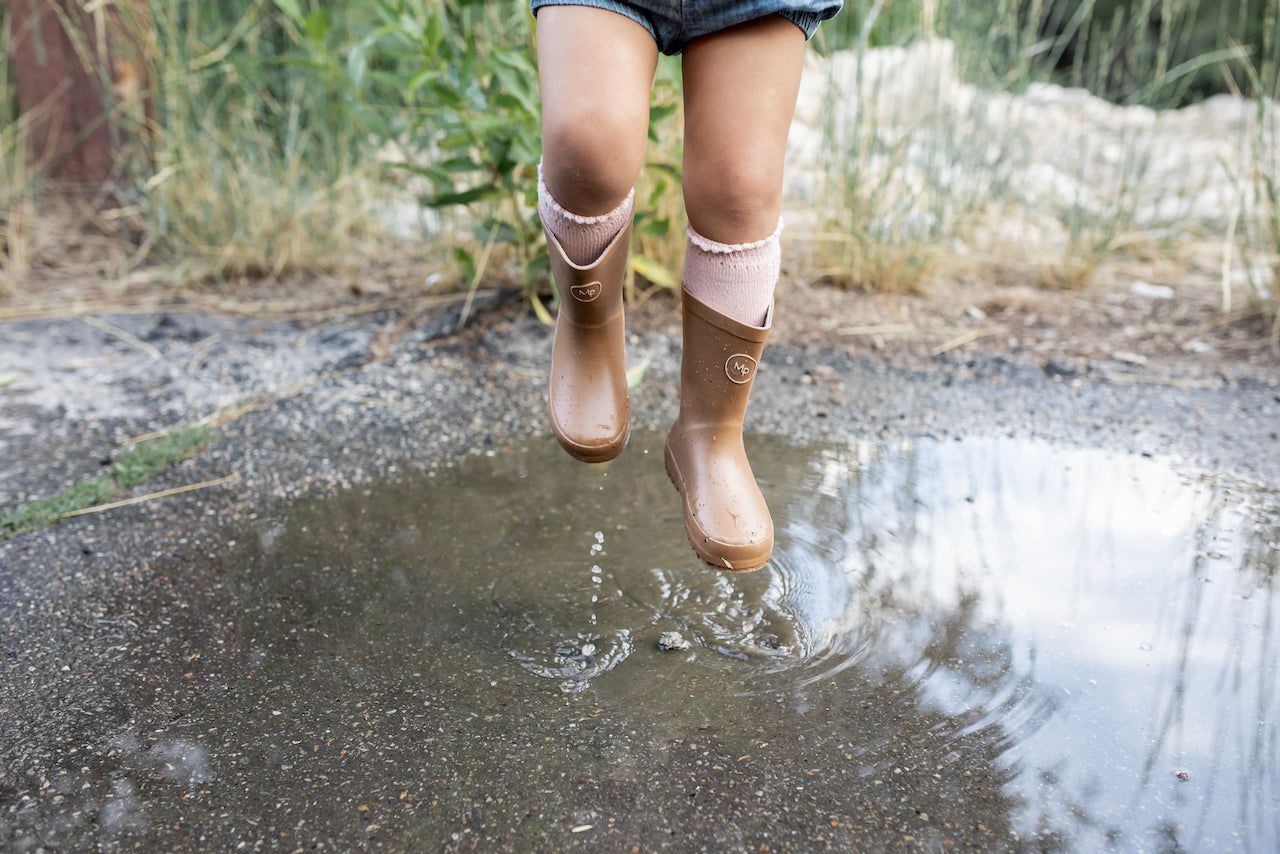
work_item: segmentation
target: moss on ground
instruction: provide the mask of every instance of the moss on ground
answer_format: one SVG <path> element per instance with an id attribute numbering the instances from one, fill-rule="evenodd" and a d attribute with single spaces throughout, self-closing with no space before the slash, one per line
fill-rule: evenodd
<path id="1" fill-rule="evenodd" d="M 120 452 L 105 473 L 77 482 L 53 496 L 30 502 L 0 515 L 0 540 L 10 539 L 20 534 L 45 528 L 64 517 L 110 501 L 132 487 L 147 480 L 173 463 L 193 456 L 201 449 L 217 439 L 219 434 L 215 428 L 201 425 L 179 427 Z"/>

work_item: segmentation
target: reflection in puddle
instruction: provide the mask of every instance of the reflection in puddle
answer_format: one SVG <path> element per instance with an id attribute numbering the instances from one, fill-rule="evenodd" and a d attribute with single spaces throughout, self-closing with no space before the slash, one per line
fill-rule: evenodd
<path id="1" fill-rule="evenodd" d="M 1167 838 L 1274 849 L 1280 824 L 1280 631 L 1276 584 L 1280 569 L 1280 520 L 1274 496 L 1181 475 L 1152 460 L 1020 443 L 972 442 L 921 445 L 869 458 L 865 451 L 827 450 L 813 466 L 814 498 L 788 509 L 789 541 L 821 546 L 862 598 L 875 601 L 874 634 L 857 665 L 866 673 L 905 669 L 921 699 L 971 730 L 998 731 L 1004 765 L 1015 772 L 1008 787 L 1023 802 L 1018 830 L 1051 828 L 1070 837 L 1082 832 L 1129 845 L 1154 833 Z"/>
<path id="2" fill-rule="evenodd" d="M 765 571 L 733 577 L 703 569 L 684 541 L 677 502 L 661 468 L 661 436 L 636 436 L 624 457 L 604 468 L 565 460 L 552 444 L 496 452 L 430 478 L 320 502 L 262 526 L 242 580 L 243 597 L 289 602 L 277 619 L 246 628 L 246 660 L 310 712 L 293 710 L 319 730 L 332 704 L 377 684 L 376 698 L 425 692 L 445 720 L 466 720 L 507 707 L 521 709 L 520 736 L 456 734 L 439 759 L 494 786 L 533 792 L 522 776 L 541 777 L 543 801 L 573 805 L 582 788 L 607 775 L 642 817 L 669 798 L 667 815 L 696 806 L 653 781 L 692 775 L 710 798 L 719 772 L 726 792 L 741 774 L 745 792 L 702 807 L 747 844 L 784 832 L 792 812 L 814 804 L 827 837 L 806 830 L 792 846 L 853 845 L 862 838 L 937 844 L 974 834 L 1001 848 L 1014 836 L 1047 848 L 1190 848 L 1272 851 L 1280 844 L 1280 515 L 1274 493 L 1181 473 L 1150 459 L 997 440 L 808 448 L 757 439 L 748 446 L 778 527 L 775 560 Z M 552 743 L 584 721 L 598 719 L 601 730 L 564 752 L 547 745 L 535 764 L 517 744 Z M 411 768 L 423 743 L 450 739 L 428 726 L 416 735 L 405 724 L 404 765 Z M 656 639 L 672 629 L 693 643 L 685 652 L 660 652 Z M 741 809 L 755 817 L 750 834 L 738 826 Z M 673 730 L 675 714 L 699 728 Z M 685 745 L 701 738 L 704 759 Z"/>

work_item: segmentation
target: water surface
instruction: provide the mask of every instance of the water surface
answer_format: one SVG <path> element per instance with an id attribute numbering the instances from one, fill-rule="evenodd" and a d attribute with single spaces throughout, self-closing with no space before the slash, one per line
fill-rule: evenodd
<path id="1" fill-rule="evenodd" d="M 620 460 L 594 468 L 570 461 L 550 442 L 497 450 L 428 477 L 320 499 L 244 532 L 227 564 L 228 581 L 244 610 L 226 654 L 239 657 L 238 677 L 183 721 L 182 744 L 198 750 L 200 787 L 233 787 L 247 804 L 272 802 L 272 828 L 298 839 L 471 849 L 716 850 L 1221 850 L 1273 852 L 1280 847 L 1280 516 L 1274 491 L 1191 472 L 1161 460 L 1006 440 L 798 447 L 766 439 L 748 445 L 778 528 L 775 560 L 762 572 L 732 577 L 703 568 L 685 542 L 676 497 L 663 472 L 660 435 L 638 435 Z M 677 630 L 691 645 L 679 653 L 659 650 L 657 639 Z"/>

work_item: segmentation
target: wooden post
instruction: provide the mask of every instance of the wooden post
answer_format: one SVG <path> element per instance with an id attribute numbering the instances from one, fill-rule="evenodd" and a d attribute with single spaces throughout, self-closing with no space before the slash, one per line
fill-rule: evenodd
<path id="1" fill-rule="evenodd" d="M 126 5 L 99 3 L 86 12 L 86 4 L 75 0 L 3 0 L 13 48 L 14 74 L 18 111 L 32 121 L 30 140 L 34 161 L 45 165 L 48 177 L 73 182 L 101 182 L 116 174 L 118 157 L 128 137 L 141 129 L 133 118 L 149 115 L 144 81 L 149 77 L 144 44 L 146 0 L 130 0 Z M 126 112 L 114 108 L 123 100 L 135 109 Z"/>

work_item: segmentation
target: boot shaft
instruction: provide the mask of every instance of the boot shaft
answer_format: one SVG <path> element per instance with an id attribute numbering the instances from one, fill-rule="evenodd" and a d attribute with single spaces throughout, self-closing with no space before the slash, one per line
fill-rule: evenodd
<path id="1" fill-rule="evenodd" d="M 681 386 L 680 425 L 686 429 L 711 425 L 740 431 L 747 402 L 758 369 L 760 357 L 771 327 L 773 310 L 771 306 L 762 327 L 749 326 L 719 313 L 685 291 L 682 295 L 683 319 L 683 350 L 681 366 Z"/>
<path id="2" fill-rule="evenodd" d="M 576 265 L 568 259 L 558 241 L 549 229 L 543 229 L 549 249 L 552 277 L 560 299 L 560 313 L 567 313 L 566 319 L 578 327 L 596 327 L 608 321 L 622 308 L 622 286 L 626 272 L 632 227 L 629 223 L 608 245 L 598 260 L 588 266 Z"/>

